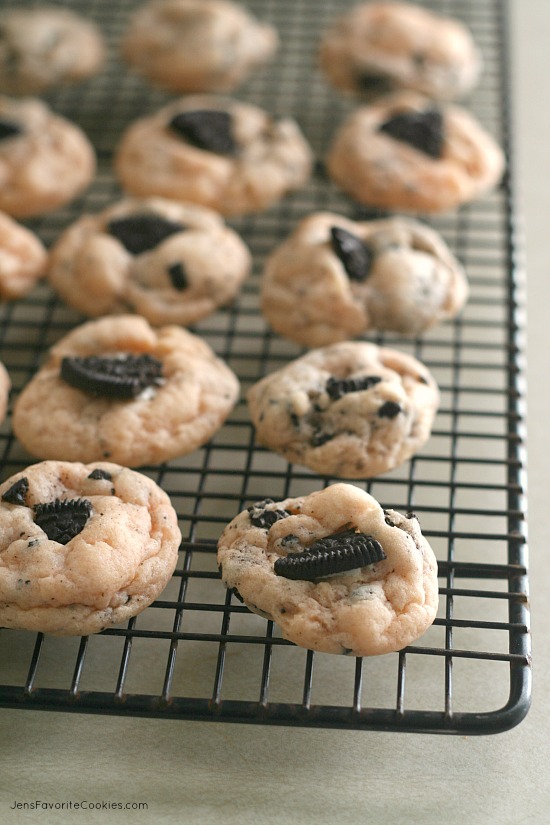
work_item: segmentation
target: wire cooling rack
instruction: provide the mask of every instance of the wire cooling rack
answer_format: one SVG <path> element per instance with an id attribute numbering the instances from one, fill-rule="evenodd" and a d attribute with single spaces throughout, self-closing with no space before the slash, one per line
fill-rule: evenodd
<path id="1" fill-rule="evenodd" d="M 482 734 L 504 730 L 520 722 L 529 708 L 530 688 L 524 489 L 522 362 L 514 186 L 511 147 L 506 3 L 488 0 L 433 0 L 424 6 L 464 20 L 472 30 L 486 60 L 482 84 L 466 103 L 508 152 L 509 166 L 500 190 L 454 213 L 431 221 L 465 265 L 471 282 L 471 297 L 462 317 L 412 340 L 389 335 L 373 338 L 422 358 L 440 383 L 442 402 L 431 439 L 417 456 L 398 469 L 362 485 L 386 507 L 415 511 L 439 561 L 440 609 L 434 624 L 422 638 L 399 653 L 361 660 L 309 652 L 282 640 L 276 627 L 239 604 L 222 586 L 216 568 L 216 541 L 226 522 L 256 499 L 304 495 L 331 482 L 257 447 L 243 400 L 223 428 L 203 449 L 162 466 L 141 468 L 170 494 L 184 535 L 177 572 L 158 601 L 129 623 L 88 638 L 57 638 L 19 631 L 0 630 L 0 705 L 12 707 L 188 719 L 360 729 Z M 100 77 L 47 97 L 54 109 L 82 125 L 95 145 L 100 163 L 96 181 L 81 200 L 29 225 L 49 244 L 83 211 L 97 211 L 120 195 L 111 172 L 111 155 L 124 126 L 136 117 L 160 107 L 170 96 L 151 89 L 119 63 L 115 48 L 134 4 L 128 0 L 92 0 L 86 3 L 64 3 L 98 20 L 110 44 L 110 61 Z M 325 208 L 354 217 L 366 214 L 325 179 L 320 168 L 309 185 L 265 213 L 232 222 L 253 251 L 256 269 L 237 303 L 193 327 L 239 375 L 244 393 L 249 384 L 301 353 L 299 348 L 270 333 L 258 310 L 258 284 L 264 258 L 305 214 Z M 354 104 L 329 88 L 315 67 L 315 47 L 320 31 L 350 3 L 327 0 L 259 0 L 245 5 L 277 26 L 281 36 L 279 59 L 246 84 L 237 95 L 273 112 L 295 116 L 320 159 L 335 129 Z M 14 398 L 37 368 L 47 348 L 83 319 L 62 305 L 44 284 L 25 300 L 0 307 L 0 356 L 11 374 Z M 9 419 L 0 431 L 1 480 L 33 462 L 13 438 Z"/>

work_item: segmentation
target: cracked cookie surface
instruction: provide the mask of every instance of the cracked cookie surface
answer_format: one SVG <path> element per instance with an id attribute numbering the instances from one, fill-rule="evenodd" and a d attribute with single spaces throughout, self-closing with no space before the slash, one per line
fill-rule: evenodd
<path id="1" fill-rule="evenodd" d="M 0 484 L 0 626 L 61 635 L 87 635 L 128 619 L 145 609 L 163 590 L 175 569 L 181 537 L 176 514 L 167 495 L 149 477 L 112 463 L 88 464 L 54 461 L 47 461 L 27 467 Z"/>
<path id="2" fill-rule="evenodd" d="M 442 239 L 433 229 L 415 220 L 400 217 L 359 223 L 333 213 L 317 213 L 302 220 L 291 236 L 272 253 L 267 260 L 262 280 L 261 297 L 262 312 L 275 330 L 282 335 L 306 346 L 315 347 L 349 339 L 372 330 L 390 330 L 409 335 L 419 333 L 439 322 L 454 317 L 464 305 L 469 290 L 463 268 Z M 337 232 L 342 233 L 351 257 L 347 262 L 334 238 Z"/>
<path id="3" fill-rule="evenodd" d="M 304 465 L 322 475 L 343 478 L 367 478 L 389 471 L 411 457 L 428 440 L 439 400 L 437 385 L 425 366 L 412 356 L 370 343 L 344 342 L 313 350 L 263 378 L 248 390 L 248 403 L 258 442 L 280 454 L 289 461 Z"/>
<path id="4" fill-rule="evenodd" d="M 402 649 L 423 634 L 435 619 L 438 603 L 437 570 L 436 559 L 413 514 L 403 515 L 392 510 L 385 511 L 373 497 L 353 485 L 339 483 L 304 497 L 258 502 L 254 509 L 267 513 L 277 510 L 283 514 L 266 525 L 254 524 L 249 510 L 243 511 L 226 526 L 218 542 L 218 562 L 223 583 L 245 602 L 250 610 L 275 622 L 281 629 L 283 637 L 303 647 L 323 652 L 362 656 L 381 654 Z M 333 544 L 344 532 L 364 535 L 382 548 L 385 558 L 370 564 L 321 577 L 313 581 L 286 578 L 275 573 L 275 562 L 294 553 L 308 551 L 315 543 L 331 537 Z"/>
<path id="5" fill-rule="evenodd" d="M 127 466 L 159 463 L 191 452 L 206 442 L 221 426 L 237 400 L 240 386 L 235 375 L 202 339 L 179 327 L 169 326 L 153 329 L 142 317 L 125 315 L 108 317 L 86 323 L 71 332 L 52 347 L 45 363 L 23 390 L 14 405 L 13 428 L 18 438 L 30 454 L 40 458 L 90 462 L 105 459 Z M 61 375 L 64 359 L 74 359 L 80 373 L 96 375 L 96 386 L 120 384 L 120 361 L 130 356 L 144 357 L 161 368 L 161 378 L 153 381 L 135 397 L 124 399 L 106 395 L 93 384 L 88 392 L 69 383 Z"/>
<path id="6" fill-rule="evenodd" d="M 216 212 L 194 204 L 181 204 L 157 198 L 143 199 L 128 198 L 110 206 L 98 214 L 81 217 L 64 232 L 51 250 L 48 272 L 49 281 L 67 303 L 84 313 L 93 316 L 134 311 L 155 325 L 172 323 L 187 325 L 197 321 L 233 299 L 250 271 L 251 257 L 246 245 Z"/>

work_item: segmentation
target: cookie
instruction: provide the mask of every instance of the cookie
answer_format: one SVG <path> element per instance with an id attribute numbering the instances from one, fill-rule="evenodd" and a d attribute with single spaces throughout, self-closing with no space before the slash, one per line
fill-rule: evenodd
<path id="1" fill-rule="evenodd" d="M 318 213 L 303 219 L 291 236 L 267 258 L 261 289 L 261 303 L 263 314 L 278 333 L 308 347 L 316 347 L 348 339 L 373 330 L 388 330 L 415 335 L 446 319 L 453 318 L 461 309 L 467 299 L 468 285 L 464 270 L 437 232 L 416 220 L 398 217 L 359 223 L 333 213 Z"/>
<path id="2" fill-rule="evenodd" d="M 180 201 L 189 201 L 210 207 L 225 215 L 235 215 L 263 210 L 306 182 L 311 172 L 312 153 L 296 123 L 290 118 L 276 119 L 256 106 L 230 99 L 207 96 L 190 96 L 172 102 L 154 114 L 135 121 L 124 133 L 115 157 L 115 169 L 123 188 L 130 194 L 138 196 L 158 196 Z"/>
<path id="3" fill-rule="evenodd" d="M 385 511 L 373 497 L 353 485 L 339 483 L 307 496 L 276 502 L 269 499 L 258 502 L 239 514 L 223 531 L 218 544 L 218 562 L 223 583 L 252 610 L 280 626 L 283 637 L 305 648 L 328 653 L 368 656 L 400 650 L 420 637 L 433 622 L 438 608 L 437 561 L 413 513 L 404 515 L 392 510 Z"/>
<path id="4" fill-rule="evenodd" d="M 105 53 L 102 35 L 95 24 L 68 9 L 48 7 L 36 7 L 25 9 L 21 8 L 6 10 L 0 15 L 0 92 L 10 95 L 28 95 L 39 94 L 54 87 L 73 84 L 94 75 L 100 71 L 104 63 Z"/>
<path id="5" fill-rule="evenodd" d="M 336 19 L 323 35 L 319 50 L 319 63 L 329 82 L 339 89 L 371 99 L 377 96 L 402 89 L 415 91 L 435 99 L 449 100 L 462 97 L 475 87 L 482 69 L 482 57 L 468 29 L 459 21 L 442 16 L 413 4 L 396 2 L 371 2 L 358 4 Z"/>
<path id="6" fill-rule="evenodd" d="M 4 421 L 7 410 L 9 393 L 11 386 L 11 384 L 8 373 L 3 364 L 0 361 L 0 424 Z"/>
<path id="7" fill-rule="evenodd" d="M 45 247 L 36 235 L 30 230 L 16 222 L 7 215 L 0 212 L 0 300 L 12 300 L 22 297 L 28 293 L 39 279 L 45 274 L 48 256 Z"/>
<path id="8" fill-rule="evenodd" d="M 239 384 L 234 374 L 200 338 L 179 327 L 169 326 L 154 330 L 139 316 L 111 316 L 83 324 L 70 332 L 52 348 L 44 365 L 25 387 L 15 403 L 13 415 L 13 430 L 29 453 L 39 458 L 89 462 L 107 459 L 126 466 L 156 464 L 191 452 L 206 442 L 220 427 L 235 403 L 239 392 Z"/>
<path id="9" fill-rule="evenodd" d="M 400 465 L 418 451 L 428 439 L 439 401 L 437 385 L 425 366 L 412 356 L 366 342 L 344 342 L 313 350 L 265 377 L 251 387 L 248 393 L 248 403 L 258 442 L 293 462 L 304 465 L 322 475 L 343 478 L 368 478 L 387 472 Z"/>
<path id="10" fill-rule="evenodd" d="M 38 99 L 26 98 L 20 100 L 6 97 L 0 97 L 0 209 L 15 217 L 28 217 L 48 212 L 72 200 L 86 188 L 94 176 L 96 163 L 93 147 L 81 129 L 67 120 L 53 113 L 47 105 Z"/>
<path id="11" fill-rule="evenodd" d="M 147 199 L 126 199 L 108 207 L 98 214 L 82 216 L 62 234 L 50 252 L 49 281 L 65 301 L 84 314 L 94 316 L 132 311 L 146 318 L 154 325 L 171 323 L 187 325 L 197 321 L 233 299 L 250 270 L 251 258 L 249 251 L 236 233 L 228 227 L 217 213 L 201 206 L 151 198 Z"/>
<path id="12" fill-rule="evenodd" d="M 339 186 L 356 200 L 367 205 L 390 209 L 436 213 L 448 211 L 483 195 L 499 183 L 505 164 L 503 152 L 494 140 L 464 108 L 450 104 L 438 106 L 423 96 L 410 92 L 403 92 L 379 99 L 370 105 L 359 107 L 340 127 L 331 145 L 327 158 L 327 172 Z"/>
<path id="13" fill-rule="evenodd" d="M 278 42 L 276 30 L 272 26 L 260 23 L 241 6 L 226 0 L 155 0 L 142 5 L 131 19 L 121 45 L 123 55 L 130 67 L 158 86 L 177 92 L 229 92 L 244 82 L 253 71 L 268 62 L 274 55 Z"/>
<path id="14" fill-rule="evenodd" d="M 0 485 L 0 626 L 60 635 L 88 635 L 129 619 L 144 610 L 163 590 L 175 569 L 181 537 L 176 514 L 167 495 L 148 477 L 113 463 L 85 464 L 57 461 L 45 461 L 18 472 Z"/>

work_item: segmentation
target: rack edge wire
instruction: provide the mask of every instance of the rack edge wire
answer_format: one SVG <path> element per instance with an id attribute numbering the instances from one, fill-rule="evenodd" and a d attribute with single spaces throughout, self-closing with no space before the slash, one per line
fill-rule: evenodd
<path id="1" fill-rule="evenodd" d="M 508 534 L 513 537 L 508 546 L 509 620 L 510 687 L 508 701 L 499 709 L 483 713 L 339 707 L 326 705 L 306 706 L 302 703 L 261 703 L 257 701 L 223 700 L 173 697 L 166 701 L 163 697 L 138 694 L 117 695 L 105 692 L 34 688 L 29 678 L 25 687 L 0 686 L 0 707 L 136 717 L 360 730 L 480 735 L 506 731 L 520 723 L 528 712 L 531 700 L 531 650 L 529 628 L 527 559 L 527 532 L 524 521 L 519 514 L 525 513 L 525 452 L 524 443 L 525 399 L 522 363 L 523 351 L 522 335 L 524 323 L 520 297 L 522 271 L 519 261 L 521 239 L 518 235 L 518 218 L 512 126 L 512 89 L 510 65 L 511 52 L 509 0 L 493 0 L 493 12 L 501 46 L 499 73 L 501 108 L 502 142 L 509 164 L 502 185 L 505 193 L 506 227 L 506 273 L 509 298 L 507 323 L 509 332 L 510 358 L 508 366 L 509 475 L 508 480 Z M 43 634 L 38 634 L 29 672 L 37 666 Z M 442 652 L 446 659 L 452 659 L 456 651 Z"/>

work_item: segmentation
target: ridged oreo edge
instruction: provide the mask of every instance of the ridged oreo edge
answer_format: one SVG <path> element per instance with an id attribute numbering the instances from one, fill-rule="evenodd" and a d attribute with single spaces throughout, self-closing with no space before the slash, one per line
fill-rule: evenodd
<path id="1" fill-rule="evenodd" d="M 138 356 L 126 353 L 112 358 L 96 356 L 80 357 L 66 357 L 62 359 L 60 373 L 61 378 L 71 386 L 94 395 L 121 400 L 132 400 L 147 388 L 158 386 L 163 382 L 162 373 L 162 362 L 146 353 Z"/>
<path id="2" fill-rule="evenodd" d="M 289 579 L 296 580 L 314 581 L 335 574 L 345 572 L 384 560 L 386 556 L 381 544 L 371 536 L 352 529 L 329 536 L 316 542 L 302 552 L 289 554 L 276 560 L 274 567 L 275 574 Z"/>
<path id="3" fill-rule="evenodd" d="M 46 534 L 48 538 L 61 544 L 66 544 L 83 530 L 92 512 L 92 503 L 86 499 L 57 499 L 53 502 L 34 505 L 34 521 Z"/>

